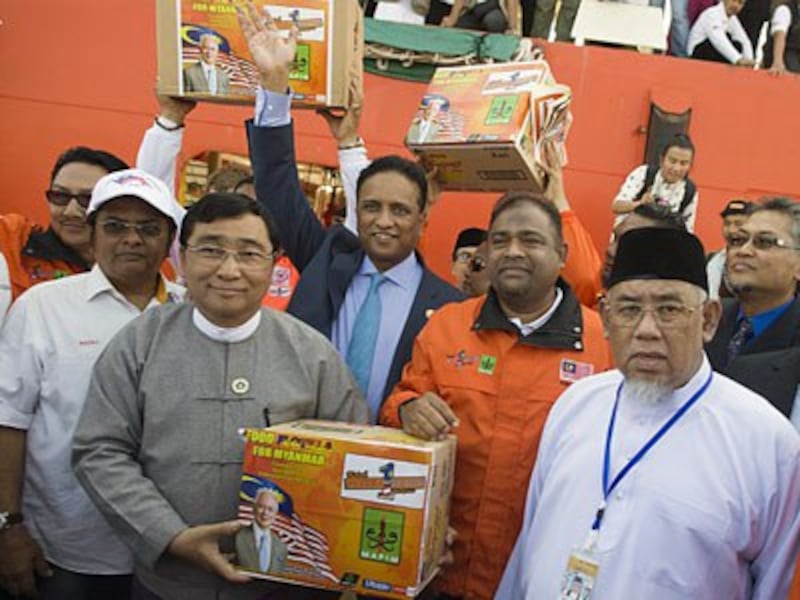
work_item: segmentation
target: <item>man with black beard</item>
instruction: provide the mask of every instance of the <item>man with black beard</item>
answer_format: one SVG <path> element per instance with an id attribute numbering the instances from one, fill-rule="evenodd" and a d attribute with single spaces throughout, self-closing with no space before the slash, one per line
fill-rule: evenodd
<path id="1" fill-rule="evenodd" d="M 685 231 L 645 228 L 622 235 L 601 312 L 617 370 L 580 380 L 563 393 L 548 416 L 529 488 L 523 527 L 497 593 L 498 600 L 566 597 L 578 585 L 582 597 L 602 600 L 637 597 L 676 600 L 687 598 L 787 598 L 800 538 L 800 438 L 788 422 L 760 396 L 711 369 L 702 347 L 713 335 L 721 312 L 718 301 L 708 300 L 703 247 L 697 238 Z"/>

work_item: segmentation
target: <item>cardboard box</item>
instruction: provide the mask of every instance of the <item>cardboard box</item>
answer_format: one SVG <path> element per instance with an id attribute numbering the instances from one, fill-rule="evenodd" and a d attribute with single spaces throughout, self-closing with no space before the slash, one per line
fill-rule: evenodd
<path id="1" fill-rule="evenodd" d="M 207 101 L 241 104 L 253 103 L 258 82 L 258 74 L 237 21 L 236 5 L 244 6 L 244 0 L 156 0 L 158 53 L 159 93 Z M 287 33 L 295 21 L 300 30 L 295 67 L 289 77 L 296 105 L 314 108 L 346 106 L 353 62 L 363 42 L 359 25 L 360 11 L 357 0 L 254 0 L 258 11 L 268 8 L 278 28 Z M 214 65 L 214 75 L 206 76 L 201 60 L 203 44 L 214 47 L 210 40 L 216 40 L 218 49 Z M 216 79 L 216 93 L 210 93 L 210 78 Z"/>
<path id="2" fill-rule="evenodd" d="M 542 159 L 542 144 L 549 139 L 554 143 L 562 166 L 566 161 L 564 142 L 571 118 L 568 109 L 571 93 L 569 87 L 556 84 L 546 61 L 538 61 L 437 69 L 406 136 L 406 144 L 429 167 L 438 167 L 438 180 L 441 188 L 456 190 L 491 190 L 500 191 L 518 189 L 541 190 L 542 174 L 535 166 Z"/>
<path id="3" fill-rule="evenodd" d="M 418 595 L 437 573 L 439 559 L 444 549 L 455 460 L 456 438 L 431 443 L 406 435 L 400 430 L 374 426 L 362 426 L 323 421 L 301 420 L 262 429 L 247 429 L 240 499 L 239 518 L 248 525 L 236 535 L 237 567 L 251 576 L 334 590 L 347 590 L 380 598 L 410 598 Z M 269 521 L 271 551 L 262 560 L 254 539 L 266 539 L 261 533 Z M 261 520 L 261 529 L 254 527 Z"/>

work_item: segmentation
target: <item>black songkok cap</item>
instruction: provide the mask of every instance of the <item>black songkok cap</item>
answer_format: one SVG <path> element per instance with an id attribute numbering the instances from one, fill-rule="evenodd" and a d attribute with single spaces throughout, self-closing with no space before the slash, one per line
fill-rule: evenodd
<path id="1" fill-rule="evenodd" d="M 487 239 L 487 231 L 479 228 L 467 228 L 460 232 L 456 240 L 453 250 L 453 256 L 461 247 L 477 247 Z"/>
<path id="2" fill-rule="evenodd" d="M 642 279 L 667 279 L 685 281 L 708 291 L 704 249 L 699 239 L 692 234 L 682 229 L 654 228 L 639 228 L 627 232 L 621 236 L 607 286 L 609 288 L 623 281 Z"/>

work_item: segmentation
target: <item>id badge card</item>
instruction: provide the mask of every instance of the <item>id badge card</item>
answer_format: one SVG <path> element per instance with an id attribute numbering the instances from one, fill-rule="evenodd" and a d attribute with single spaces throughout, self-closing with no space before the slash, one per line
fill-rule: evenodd
<path id="1" fill-rule="evenodd" d="M 584 547 L 572 552 L 568 560 L 567 568 L 562 580 L 561 590 L 557 600 L 589 600 L 599 571 L 599 562 L 592 551 Z"/>

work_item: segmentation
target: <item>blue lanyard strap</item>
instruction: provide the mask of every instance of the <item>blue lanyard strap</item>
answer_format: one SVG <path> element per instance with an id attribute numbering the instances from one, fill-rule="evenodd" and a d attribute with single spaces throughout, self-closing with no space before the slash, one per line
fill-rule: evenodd
<path id="1" fill-rule="evenodd" d="M 611 444 L 613 436 L 618 406 L 624 382 L 621 382 L 617 389 L 615 401 L 609 423 L 605 445 L 603 469 L 603 483 L 604 501 L 598 510 L 591 530 L 598 530 L 603 518 L 607 499 L 619 483 L 628 473 L 700 398 L 707 390 L 712 380 L 713 370 L 700 389 L 679 408 L 672 416 L 647 442 L 633 457 L 616 476 L 609 486 Z"/>

